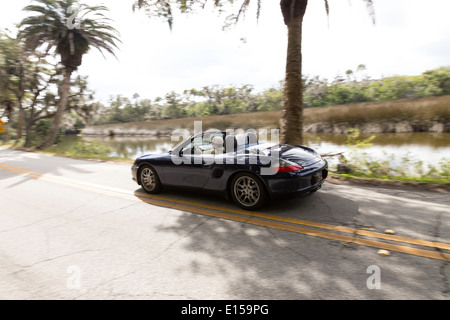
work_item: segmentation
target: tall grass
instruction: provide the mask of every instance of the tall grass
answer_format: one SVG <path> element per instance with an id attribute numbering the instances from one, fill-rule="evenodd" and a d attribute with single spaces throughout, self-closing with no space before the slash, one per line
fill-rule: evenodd
<path id="1" fill-rule="evenodd" d="M 415 99 L 404 99 L 382 102 L 371 102 L 345 105 L 308 109 L 305 110 L 305 123 L 341 123 L 358 124 L 379 121 L 405 121 L 409 122 L 420 121 L 438 121 L 446 123 L 450 121 L 450 96 L 444 96 L 440 97 L 435 97 Z"/>
<path id="2" fill-rule="evenodd" d="M 45 149 L 45 151 L 56 155 L 72 157 L 81 158 L 105 159 L 109 159 L 111 154 L 113 150 L 108 146 L 100 142 L 94 141 L 86 141 L 79 137 L 69 137 L 62 138 L 59 144 Z"/>

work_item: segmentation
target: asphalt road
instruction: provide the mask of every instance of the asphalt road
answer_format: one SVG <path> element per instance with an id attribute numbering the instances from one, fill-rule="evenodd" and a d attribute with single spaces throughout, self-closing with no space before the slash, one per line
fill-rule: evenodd
<path id="1" fill-rule="evenodd" d="M 448 194 L 427 191 L 342 185 L 326 183 L 320 191 L 311 197 L 273 203 L 263 210 L 252 213 L 244 211 L 226 200 L 201 194 L 169 190 L 157 196 L 147 196 L 131 179 L 130 164 L 78 160 L 10 150 L 0 150 L 0 299 L 248 299 L 252 300 L 269 299 L 431 299 L 448 300 L 450 296 L 450 199 Z"/>

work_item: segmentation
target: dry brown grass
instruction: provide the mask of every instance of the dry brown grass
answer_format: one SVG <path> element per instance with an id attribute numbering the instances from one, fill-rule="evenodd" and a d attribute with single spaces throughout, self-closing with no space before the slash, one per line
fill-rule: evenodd
<path id="1" fill-rule="evenodd" d="M 414 99 L 405 99 L 382 102 L 372 102 L 344 105 L 304 109 L 304 125 L 316 123 L 346 123 L 351 125 L 379 121 L 439 121 L 445 123 L 450 122 L 450 96 Z M 174 130 L 178 128 L 185 128 L 193 131 L 195 121 L 202 121 L 202 126 L 204 130 L 212 128 L 223 130 L 230 128 L 241 128 L 245 130 L 251 128 L 266 128 L 270 129 L 279 127 L 279 121 L 281 117 L 281 111 L 272 111 L 268 112 L 262 112 L 187 118 L 128 123 L 97 126 L 94 129 L 107 130 L 118 130 L 130 131 L 149 130 L 165 132 Z"/>
<path id="2" fill-rule="evenodd" d="M 437 97 L 414 99 L 403 99 L 391 101 L 379 102 L 371 102 L 345 105 L 308 109 L 305 112 L 305 123 L 309 124 L 316 123 L 341 123 L 358 124 L 376 121 L 406 121 L 410 122 L 417 121 L 434 121 L 449 122 L 450 118 L 450 96 Z"/>

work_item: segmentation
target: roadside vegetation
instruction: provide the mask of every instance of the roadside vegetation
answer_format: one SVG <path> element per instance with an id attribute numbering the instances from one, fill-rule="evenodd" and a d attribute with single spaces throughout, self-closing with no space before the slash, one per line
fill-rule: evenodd
<path id="1" fill-rule="evenodd" d="M 100 142 L 94 141 L 86 141 L 79 137 L 75 136 L 68 139 L 64 139 L 58 144 L 51 147 L 45 149 L 45 152 L 56 155 L 82 159 L 118 160 L 130 160 L 128 159 L 119 159 L 111 156 L 113 149 L 104 144 Z"/>

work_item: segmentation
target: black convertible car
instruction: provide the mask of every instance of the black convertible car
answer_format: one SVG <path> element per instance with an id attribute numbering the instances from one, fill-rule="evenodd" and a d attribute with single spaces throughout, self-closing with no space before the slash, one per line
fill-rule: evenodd
<path id="1" fill-rule="evenodd" d="M 328 166 L 326 161 L 313 149 L 303 146 L 268 143 L 258 143 L 256 134 L 252 133 L 234 135 L 218 131 L 210 133 L 206 132 L 194 135 L 179 144 L 167 153 L 145 155 L 136 159 L 132 167 L 132 177 L 147 193 L 159 193 L 164 186 L 192 188 L 198 190 L 215 192 L 233 200 L 240 207 L 249 210 L 254 210 L 259 208 L 270 199 L 285 197 L 305 196 L 310 195 L 320 189 L 328 174 Z"/>

